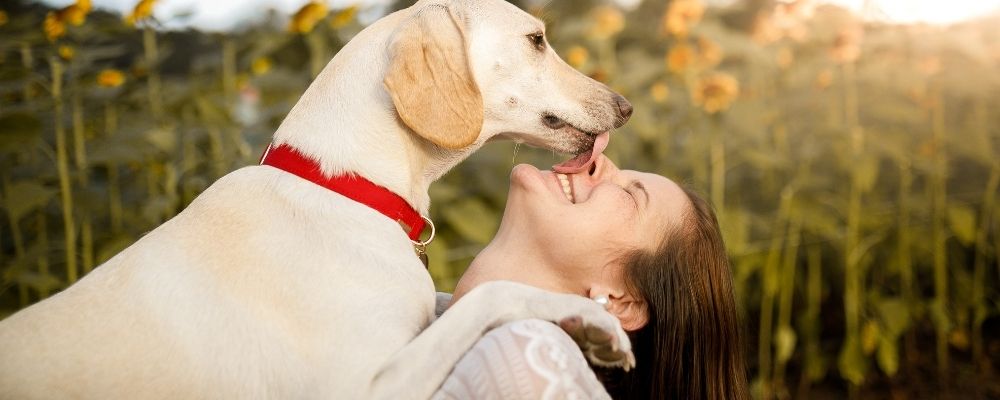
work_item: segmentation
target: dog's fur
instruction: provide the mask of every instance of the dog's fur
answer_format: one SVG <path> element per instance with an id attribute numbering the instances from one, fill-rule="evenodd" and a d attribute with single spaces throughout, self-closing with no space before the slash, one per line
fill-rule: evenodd
<path id="1" fill-rule="evenodd" d="M 607 345 L 627 354 L 630 345 L 615 318 L 580 296 L 550 294 L 517 284 L 497 282 L 477 288 L 434 323 L 435 288 L 400 226 L 372 209 L 267 165 L 237 170 L 214 183 L 186 209 L 68 289 L 0 322 L 0 399 L 97 398 L 426 398 L 434 391 L 458 359 L 486 329 L 513 318 L 535 317 L 556 321 L 574 316 L 615 336 Z M 620 112 L 624 99 L 567 66 L 549 48 L 535 48 L 529 35 L 543 29 L 541 22 L 501 0 L 425 0 L 372 24 L 341 50 L 304 94 L 275 134 L 275 144 L 287 144 L 319 162 L 325 173 L 357 173 L 399 194 L 426 216 L 429 184 L 492 138 L 505 137 L 562 152 L 579 153 L 593 145 L 593 134 L 615 128 L 628 118 Z M 562 128 L 543 123 L 544 116 L 554 116 L 567 123 Z"/>

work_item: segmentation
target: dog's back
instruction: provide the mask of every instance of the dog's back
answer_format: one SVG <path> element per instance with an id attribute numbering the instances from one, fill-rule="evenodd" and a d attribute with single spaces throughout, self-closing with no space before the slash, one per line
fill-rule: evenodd
<path id="1" fill-rule="evenodd" d="M 179 215 L 148 234 L 67 290 L 0 322 L 0 398 L 261 398 L 298 398 L 318 396 L 328 388 L 350 389 L 389 355 L 378 352 L 401 347 L 432 319 L 433 285 L 416 260 L 397 260 L 392 269 L 378 266 L 386 261 L 384 236 L 404 235 L 391 221 L 369 217 L 363 207 L 270 167 L 249 167 L 222 178 Z M 406 330 L 378 329 L 387 321 L 408 326 Z M 414 304 L 426 303 L 426 313 L 413 314 Z M 335 369 L 330 362 L 357 367 L 350 370 Z M 371 292 L 371 282 L 381 282 L 379 291 Z M 302 237 L 322 237 L 323 241 L 303 241 Z M 370 354 L 357 354 L 360 347 L 369 348 Z M 374 341 L 386 346 L 359 346 Z"/>

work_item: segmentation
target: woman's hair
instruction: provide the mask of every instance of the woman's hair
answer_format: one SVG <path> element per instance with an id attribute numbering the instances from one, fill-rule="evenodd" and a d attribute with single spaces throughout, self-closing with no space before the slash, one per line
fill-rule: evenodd
<path id="1" fill-rule="evenodd" d="M 625 257 L 625 279 L 631 294 L 645 301 L 649 319 L 644 327 L 630 334 L 637 362 L 635 369 L 628 373 L 617 370 L 603 370 L 599 373 L 609 393 L 617 399 L 749 399 L 744 352 L 745 347 L 739 314 L 735 302 L 730 267 L 717 220 L 710 204 L 688 189 L 684 189 L 691 203 L 681 222 L 666 234 L 662 243 L 653 251 L 638 249 Z"/>

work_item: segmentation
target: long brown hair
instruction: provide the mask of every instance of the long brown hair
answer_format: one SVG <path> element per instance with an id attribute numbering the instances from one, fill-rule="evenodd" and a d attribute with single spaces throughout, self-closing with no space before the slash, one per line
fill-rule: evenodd
<path id="1" fill-rule="evenodd" d="M 708 202 L 686 188 L 691 204 L 681 223 L 669 232 L 655 251 L 642 250 L 633 252 L 625 257 L 625 275 L 631 294 L 645 301 L 649 318 L 647 325 L 630 334 L 637 362 L 634 370 L 628 373 L 617 371 L 600 371 L 603 383 L 615 399 L 750 399 L 744 353 L 745 348 L 739 313 L 736 307 L 730 267 L 715 214 Z"/>

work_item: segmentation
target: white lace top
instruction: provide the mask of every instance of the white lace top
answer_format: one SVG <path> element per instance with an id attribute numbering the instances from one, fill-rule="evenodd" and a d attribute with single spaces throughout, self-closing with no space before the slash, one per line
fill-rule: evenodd
<path id="1" fill-rule="evenodd" d="M 597 379 L 575 342 L 558 326 L 550 322 L 539 320 L 523 320 L 506 324 L 489 332 L 460 360 L 433 399 L 479 399 L 483 400 L 534 399 L 611 399 Z"/>

